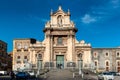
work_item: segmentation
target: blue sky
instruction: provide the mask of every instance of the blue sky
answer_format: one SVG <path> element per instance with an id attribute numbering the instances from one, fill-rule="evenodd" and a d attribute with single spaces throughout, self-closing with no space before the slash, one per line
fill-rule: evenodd
<path id="1" fill-rule="evenodd" d="M 66 11 L 69 9 L 71 14 L 71 20 L 75 22 L 77 29 L 78 27 L 78 31 L 76 34 L 77 41 L 84 40 L 88 43 L 91 43 L 92 47 L 116 47 L 120 46 L 120 4 L 120 0 L 0 0 L 0 39 L 8 43 L 8 52 L 12 51 L 12 47 L 13 41 L 15 38 L 34 38 L 40 41 L 43 41 L 44 39 L 44 35 L 43 31 L 45 23 L 50 19 L 50 12 L 52 8 L 54 12 L 55 11 L 57 10 L 59 5 L 61 5 L 63 10 Z"/>

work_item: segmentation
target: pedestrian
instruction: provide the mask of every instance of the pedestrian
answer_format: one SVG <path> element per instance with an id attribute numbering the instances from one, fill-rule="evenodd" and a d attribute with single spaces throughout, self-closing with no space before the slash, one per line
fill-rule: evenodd
<path id="1" fill-rule="evenodd" d="M 62 69 L 62 64 L 60 64 L 60 69 Z"/>
<path id="2" fill-rule="evenodd" d="M 10 72 L 11 79 L 9 80 L 14 80 L 15 79 L 15 75 L 13 71 Z"/>

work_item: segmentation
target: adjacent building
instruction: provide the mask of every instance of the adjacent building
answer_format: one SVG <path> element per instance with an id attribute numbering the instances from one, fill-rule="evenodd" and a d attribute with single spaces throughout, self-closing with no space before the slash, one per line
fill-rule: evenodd
<path id="1" fill-rule="evenodd" d="M 80 67 L 86 69 L 91 69 L 99 71 L 103 71 L 107 70 L 108 71 L 112 70 L 116 71 L 120 71 L 120 66 L 119 59 L 120 61 L 119 53 L 120 49 L 118 48 L 92 48 L 91 44 L 90 43 L 86 43 L 84 40 L 80 41 L 79 42 L 76 38 L 76 33 L 78 30 L 73 21 L 70 20 L 70 14 L 69 10 L 66 12 L 63 11 L 60 5 L 58 9 L 56 12 L 52 12 L 52 10 L 50 14 L 50 19 L 45 25 L 44 29 L 45 39 L 41 42 L 31 38 L 21 39 L 14 39 L 13 44 L 13 61 L 12 66 L 13 64 L 13 70 L 26 69 L 35 69 L 39 70 L 43 68 L 60 68 L 58 67 L 65 68 L 71 68 L 75 67 L 78 68 Z"/>
<path id="2" fill-rule="evenodd" d="M 0 70 L 6 69 L 5 68 L 7 65 L 6 57 L 7 55 L 7 43 L 1 40 L 0 41 Z"/>
<path id="3" fill-rule="evenodd" d="M 115 71 L 120 72 L 120 48 L 92 48 L 92 62 L 93 60 L 95 67 L 93 68 L 99 71 Z"/>

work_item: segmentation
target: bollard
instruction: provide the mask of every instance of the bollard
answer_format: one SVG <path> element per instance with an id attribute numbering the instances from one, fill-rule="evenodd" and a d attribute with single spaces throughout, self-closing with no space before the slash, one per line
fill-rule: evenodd
<path id="1" fill-rule="evenodd" d="M 82 76 L 83 79 L 84 74 L 82 73 L 81 77 Z"/>
<path id="2" fill-rule="evenodd" d="M 44 75 L 44 78 L 48 77 L 47 76 L 46 72 Z"/>
<path id="3" fill-rule="evenodd" d="M 75 77 L 75 73 L 73 73 L 73 79 Z"/>

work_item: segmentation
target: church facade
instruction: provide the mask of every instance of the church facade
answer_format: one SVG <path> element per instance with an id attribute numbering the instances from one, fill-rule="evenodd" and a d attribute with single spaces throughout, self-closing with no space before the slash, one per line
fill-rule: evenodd
<path id="1" fill-rule="evenodd" d="M 68 12 L 64 12 L 61 7 L 60 5 L 58 9 L 56 12 L 52 12 L 52 10 L 50 16 L 50 21 L 48 21 L 45 25 L 44 29 L 45 39 L 41 42 L 31 38 L 21 39 L 14 39 L 13 44 L 13 70 L 26 69 L 35 69 L 52 68 L 60 68 L 58 67 L 65 68 L 73 68 L 73 67 L 85 69 L 94 69 L 99 71 L 102 70 L 102 71 L 109 70 L 107 71 L 112 70 L 119 71 L 120 69 L 120 58 L 119 53 L 120 49 L 118 48 L 112 49 L 96 48 L 92 48 L 90 43 L 86 43 L 84 40 L 80 41 L 76 40 L 76 33 L 78 30 L 75 25 L 70 19 L 70 13 L 68 9 Z M 116 57 L 114 57 L 116 59 L 114 59 L 116 63 L 117 67 L 115 65 L 113 69 L 112 66 L 113 68 L 111 61 L 113 61 L 113 57 L 113 55 L 114 53 L 118 56 Z M 110 56 L 109 57 L 103 57 L 107 54 L 106 53 Z M 112 54 L 111 50 L 114 52 Z M 110 55 L 109 54 L 110 52 Z M 104 66 L 101 66 L 102 65 Z"/>

